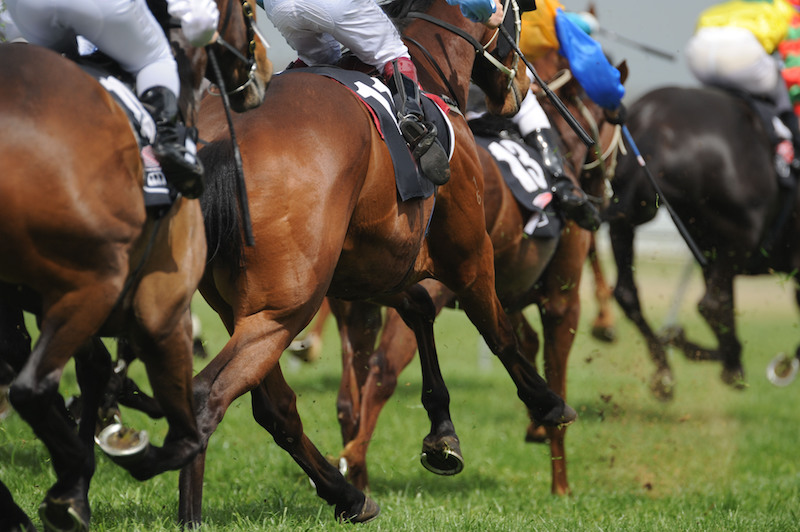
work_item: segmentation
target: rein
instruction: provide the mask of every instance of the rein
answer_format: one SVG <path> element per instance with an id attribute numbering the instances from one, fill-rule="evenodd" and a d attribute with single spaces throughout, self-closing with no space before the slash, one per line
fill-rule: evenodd
<path id="1" fill-rule="evenodd" d="M 498 70 L 510 78 L 508 87 L 512 89 L 518 70 L 518 63 L 519 57 L 515 55 L 512 68 L 507 67 L 490 53 L 487 48 L 497 39 L 499 32 L 499 26 L 493 35 L 485 45 L 477 39 L 462 29 L 423 12 L 413 11 L 406 13 L 405 18 L 420 19 L 440 27 L 460 37 L 470 43 L 475 51 L 476 55 L 482 56 Z M 433 66 L 439 76 L 445 85 L 453 100 L 458 102 L 453 88 L 431 53 L 417 41 L 405 35 L 403 38 L 418 48 Z M 508 5 L 511 4 L 515 17 L 516 39 L 518 40 L 521 28 L 521 20 L 518 6 L 516 0 L 505 0 L 504 17 L 508 14 Z"/>
<path id="2" fill-rule="evenodd" d="M 233 14 L 233 1 L 228 1 L 225 17 L 215 43 L 223 47 L 233 54 L 235 57 L 247 65 L 249 69 L 248 78 L 243 84 L 227 93 L 229 96 L 247 89 L 254 82 L 257 69 L 257 65 L 255 59 L 255 48 L 256 44 L 255 39 L 257 38 L 263 43 L 266 48 L 270 48 L 266 39 L 256 26 L 253 8 L 247 0 L 241 0 L 241 4 L 246 25 L 247 31 L 247 38 L 249 42 L 248 49 L 248 55 L 246 56 L 220 36 L 226 31 Z M 217 96 L 221 95 L 209 86 L 208 93 Z M 209 45 L 205 48 L 210 51 L 212 45 Z M 216 71 L 214 75 L 219 75 Z M 217 83 L 217 88 L 221 83 Z"/>

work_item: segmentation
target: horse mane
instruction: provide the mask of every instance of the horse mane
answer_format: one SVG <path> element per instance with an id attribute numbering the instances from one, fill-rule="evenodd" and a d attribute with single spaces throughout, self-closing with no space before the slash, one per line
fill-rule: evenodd
<path id="1" fill-rule="evenodd" d="M 400 30 L 411 21 L 406 18 L 407 14 L 412 11 L 426 12 L 431 6 L 434 0 L 393 0 L 387 4 L 381 5 L 384 11 L 395 23 Z"/>
<path id="2" fill-rule="evenodd" d="M 204 220 L 208 250 L 207 255 L 207 263 L 219 255 L 220 260 L 227 261 L 225 265 L 232 272 L 238 272 L 244 265 L 244 250 L 242 246 L 242 224 L 237 202 L 236 173 L 232 144 L 229 139 L 212 142 L 199 151 L 198 155 L 206 170 L 205 175 L 206 179 L 205 192 L 199 197 Z"/>

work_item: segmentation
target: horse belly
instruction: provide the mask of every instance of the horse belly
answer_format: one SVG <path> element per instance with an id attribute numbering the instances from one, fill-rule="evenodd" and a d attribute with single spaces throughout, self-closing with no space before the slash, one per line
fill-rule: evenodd
<path id="1" fill-rule="evenodd" d="M 426 202 L 419 201 L 407 202 L 415 205 L 397 205 L 395 200 L 395 208 L 390 210 L 383 216 L 370 216 L 371 221 L 360 221 L 355 216 L 348 232 L 335 272 L 329 295 L 345 299 L 355 299 L 368 298 L 395 291 L 413 280 L 418 280 L 423 274 L 427 260 L 427 251 L 424 245 Z"/>

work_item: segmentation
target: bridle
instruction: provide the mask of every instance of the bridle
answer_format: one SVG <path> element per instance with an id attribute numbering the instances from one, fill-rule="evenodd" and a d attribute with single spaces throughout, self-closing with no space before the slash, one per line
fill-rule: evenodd
<path id="1" fill-rule="evenodd" d="M 477 39 L 460 28 L 441 20 L 426 13 L 416 11 L 412 11 L 405 14 L 405 18 L 414 18 L 424 20 L 456 34 L 471 44 L 477 56 L 482 56 L 498 70 L 509 78 L 507 89 L 515 90 L 514 81 L 518 72 L 519 56 L 515 53 L 511 68 L 507 67 L 487 50 L 497 38 L 500 31 L 498 27 L 487 43 L 483 44 Z M 421 51 L 433 66 L 449 92 L 454 102 L 458 101 L 453 88 L 444 73 L 428 50 L 418 42 L 410 37 L 404 36 L 403 39 L 411 43 Z M 504 9 L 504 19 L 501 25 L 505 23 L 505 19 L 508 15 L 509 5 L 514 14 L 515 42 L 518 43 L 521 30 L 521 21 L 520 10 L 516 0 L 505 0 Z M 521 96 L 518 101 L 522 100 Z"/>
<path id="2" fill-rule="evenodd" d="M 238 93 L 247 89 L 255 80 L 257 69 L 257 64 L 255 58 L 256 37 L 260 40 L 267 49 L 269 45 L 263 34 L 258 30 L 255 20 L 254 9 L 248 0 L 240 0 L 246 25 L 246 37 L 249 42 L 248 47 L 248 53 L 247 57 L 232 45 L 223 39 L 222 35 L 225 34 L 233 14 L 233 2 L 232 0 L 227 3 L 225 17 L 220 27 L 219 34 L 215 42 L 229 51 L 239 60 L 248 66 L 248 79 L 239 86 L 226 92 L 229 96 Z M 206 47 L 208 54 L 213 55 L 211 44 Z M 213 85 L 208 88 L 209 94 L 219 95 L 219 93 L 210 89 Z"/>

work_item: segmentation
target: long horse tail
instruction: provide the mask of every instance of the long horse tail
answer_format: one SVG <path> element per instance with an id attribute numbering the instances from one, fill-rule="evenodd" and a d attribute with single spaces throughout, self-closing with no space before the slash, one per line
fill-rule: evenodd
<path id="1" fill-rule="evenodd" d="M 224 262 L 229 271 L 238 271 L 244 266 L 244 256 L 242 242 L 242 224 L 237 198 L 235 161 L 231 141 L 228 139 L 212 142 L 199 151 L 198 155 L 205 168 L 206 185 L 205 190 L 200 199 L 205 227 L 208 251 L 208 264 L 217 259 Z"/>

